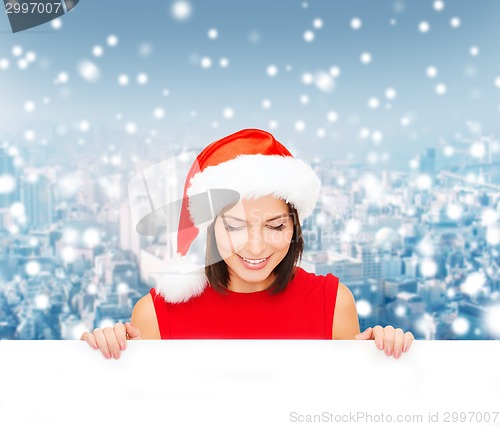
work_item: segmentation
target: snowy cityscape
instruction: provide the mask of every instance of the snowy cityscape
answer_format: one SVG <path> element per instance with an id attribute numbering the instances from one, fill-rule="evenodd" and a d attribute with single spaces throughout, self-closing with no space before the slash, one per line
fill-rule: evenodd
<path id="1" fill-rule="evenodd" d="M 490 137 L 488 146 L 480 139 L 470 145 L 470 150 L 485 154 L 487 149 L 495 151 L 485 163 L 483 156 L 458 167 L 437 168 L 435 148 L 426 148 L 410 172 L 396 172 L 366 163 L 340 162 L 325 157 L 312 164 L 322 181 L 320 202 L 314 214 L 303 226 L 305 249 L 301 266 L 306 270 L 320 274 L 332 273 L 351 289 L 356 299 L 362 329 L 378 324 L 389 324 L 411 331 L 420 339 L 492 339 L 500 337 L 500 224 L 500 177 L 498 143 Z M 136 232 L 137 220 L 133 215 L 134 200 L 127 196 L 127 174 L 145 164 L 145 159 L 136 158 L 134 163 L 123 161 L 120 151 L 103 154 L 99 163 L 80 158 L 68 159 L 68 167 L 34 167 L 18 166 L 34 156 L 33 152 L 17 150 L 14 146 L 4 146 L 0 152 L 2 187 L 0 215 L 2 229 L 0 299 L 0 337 L 6 339 L 76 339 L 86 330 L 128 321 L 135 302 L 154 285 L 152 277 L 166 257 L 168 242 L 164 232 L 149 237 Z M 182 194 L 183 176 L 164 183 L 177 185 L 176 192 Z"/>
<path id="2" fill-rule="evenodd" d="M 295 155 L 312 166 L 322 181 L 320 200 L 312 216 L 302 226 L 305 248 L 300 267 L 317 274 L 334 274 L 354 293 L 361 329 L 378 324 L 398 326 L 424 340 L 500 340 L 500 82 L 498 2 L 487 0 L 480 9 L 468 2 L 384 0 L 380 2 L 257 1 L 247 2 L 178 0 L 121 2 L 121 9 L 87 0 L 70 12 L 41 26 L 11 35 L 7 17 L 0 18 L 0 339 L 79 339 L 83 331 L 129 320 L 135 303 L 154 286 L 154 278 L 172 253 L 172 236 L 166 223 L 156 223 L 153 232 L 144 232 L 139 223 L 153 210 L 180 198 L 188 164 L 174 168 L 170 158 L 192 158 L 208 144 L 238 130 L 253 127 L 269 131 Z M 147 180 L 155 196 L 137 189 L 138 175 Z M 205 247 L 193 247 L 201 259 Z"/>

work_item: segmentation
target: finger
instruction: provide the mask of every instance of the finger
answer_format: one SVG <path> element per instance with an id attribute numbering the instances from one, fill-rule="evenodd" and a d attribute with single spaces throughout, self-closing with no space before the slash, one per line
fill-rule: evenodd
<path id="1" fill-rule="evenodd" d="M 373 332 L 375 343 L 377 347 L 378 348 L 382 350 L 384 347 L 384 329 L 379 325 L 378 325 L 373 328 Z"/>
<path id="2" fill-rule="evenodd" d="M 396 359 L 400 358 L 400 357 L 402 353 L 404 341 L 404 331 L 400 328 L 396 328 L 398 329 L 395 329 L 394 352 L 394 358 Z"/>
<path id="3" fill-rule="evenodd" d="M 98 349 L 98 344 L 97 346 L 96 340 L 93 334 L 87 331 L 83 333 L 80 339 L 87 342 L 91 348 L 96 349 Z"/>
<path id="4" fill-rule="evenodd" d="M 370 327 L 355 336 L 355 340 L 369 340 L 373 338 L 373 329 Z"/>
<path id="5" fill-rule="evenodd" d="M 99 328 L 96 328 L 93 332 L 94 335 L 99 348 L 100 348 L 101 352 L 105 358 L 109 359 L 112 357 L 108 347 L 107 341 L 103 333 L 103 330 Z"/>
<path id="6" fill-rule="evenodd" d="M 409 349 L 411 345 L 414 340 L 414 336 L 411 332 L 407 332 L 404 334 L 403 351 L 404 352 L 408 352 Z"/>
<path id="7" fill-rule="evenodd" d="M 103 333 L 106 339 L 109 350 L 111 354 L 114 359 L 119 359 L 120 355 L 120 349 L 119 344 L 117 338 L 115 334 L 114 328 L 110 327 L 106 327 L 103 329 Z"/>
<path id="8" fill-rule="evenodd" d="M 125 350 L 126 348 L 126 329 L 123 323 L 116 323 L 113 328 L 119 345 L 120 350 Z"/>
<path id="9" fill-rule="evenodd" d="M 132 325 L 130 322 L 126 322 L 125 325 L 129 340 L 136 340 L 141 339 L 141 337 L 140 330 Z"/>
<path id="10" fill-rule="evenodd" d="M 392 355 L 394 347 L 394 342 L 395 338 L 394 327 L 390 325 L 389 325 L 385 327 L 384 332 L 384 342 L 385 354 L 389 356 Z"/>

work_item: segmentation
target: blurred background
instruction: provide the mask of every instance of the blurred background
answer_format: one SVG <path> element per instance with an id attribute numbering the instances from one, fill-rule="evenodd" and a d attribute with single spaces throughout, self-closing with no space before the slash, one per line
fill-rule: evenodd
<path id="1" fill-rule="evenodd" d="M 311 1 L 147 0 L 110 1 L 82 0 L 72 11 L 48 23 L 13 34 L 6 14 L 0 15 L 0 339 L 78 339 L 83 331 L 129 320 L 133 306 L 154 284 L 152 280 L 171 250 L 167 233 L 140 234 L 135 227 L 152 209 L 147 192 L 154 193 L 154 209 L 180 196 L 189 161 L 206 145 L 241 128 L 257 127 L 270 131 L 297 156 L 312 165 L 323 182 L 320 202 L 303 229 L 306 246 L 301 267 L 319 274 L 333 273 L 350 288 L 356 299 L 362 330 L 369 325 L 390 324 L 413 332 L 418 339 L 500 339 L 500 145 L 498 141 L 500 117 L 500 3 L 494 0 L 473 1 L 389 0 Z"/>

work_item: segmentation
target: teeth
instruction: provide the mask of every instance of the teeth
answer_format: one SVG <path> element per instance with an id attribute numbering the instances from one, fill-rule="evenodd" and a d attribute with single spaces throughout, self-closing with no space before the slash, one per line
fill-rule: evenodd
<path id="1" fill-rule="evenodd" d="M 243 258 L 246 262 L 253 264 L 257 264 L 262 263 L 262 262 L 267 259 L 255 260 L 254 260 Z"/>

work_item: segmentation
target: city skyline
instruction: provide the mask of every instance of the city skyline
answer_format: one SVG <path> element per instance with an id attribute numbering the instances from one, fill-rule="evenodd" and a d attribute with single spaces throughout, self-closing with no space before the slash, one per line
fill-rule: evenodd
<path id="1" fill-rule="evenodd" d="M 180 199 L 186 170 L 161 166 L 177 155 L 195 155 L 211 142 L 242 128 L 258 127 L 267 130 L 315 169 L 323 183 L 320 204 L 304 226 L 305 250 L 302 267 L 318 273 L 335 273 L 354 293 L 362 327 L 377 323 L 398 324 L 423 339 L 500 339 L 500 172 L 500 80 L 498 2 L 487 0 L 479 8 L 466 1 L 360 1 L 340 2 L 300 1 L 249 2 L 140 0 L 120 3 L 120 9 L 109 3 L 86 0 L 70 13 L 41 26 L 12 35 L 6 15 L 0 22 L 0 338 L 27 339 L 78 338 L 83 330 L 130 319 L 132 305 L 153 286 L 152 275 L 160 272 L 170 249 L 170 235 L 138 233 L 135 227 L 148 211 L 147 194 L 129 192 L 137 174 L 148 170 L 159 189 L 154 206 Z M 204 247 L 198 244 L 193 250 L 202 260 Z"/>

